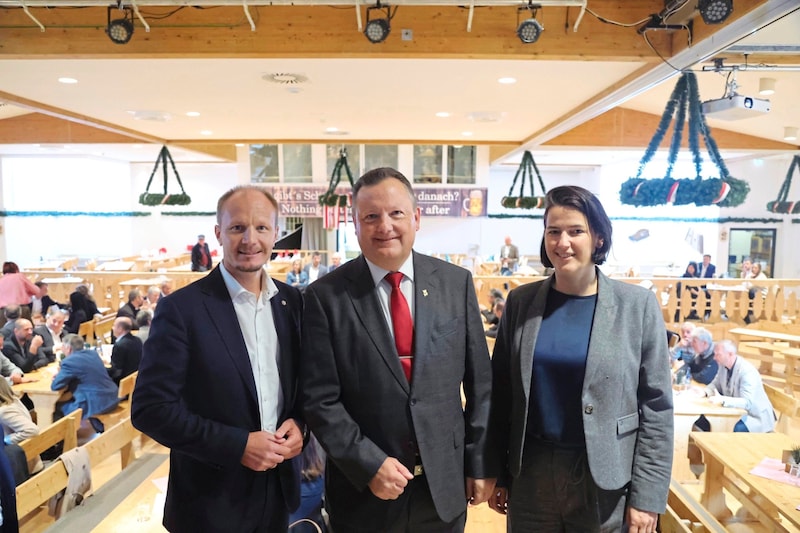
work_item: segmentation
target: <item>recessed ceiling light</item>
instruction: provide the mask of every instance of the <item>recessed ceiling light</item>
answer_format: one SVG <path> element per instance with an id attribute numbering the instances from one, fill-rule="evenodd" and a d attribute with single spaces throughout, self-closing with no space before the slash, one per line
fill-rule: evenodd
<path id="1" fill-rule="evenodd" d="M 469 131 L 464 131 L 460 133 L 462 134 L 460 135 L 465 136 L 472 136 L 473 134 L 473 132 Z"/>
<path id="2" fill-rule="evenodd" d="M 238 147 L 243 147 L 246 145 L 243 143 L 236 143 L 235 146 Z"/>
<path id="3" fill-rule="evenodd" d="M 186 116 L 191 117 L 199 117 L 200 115 L 200 113 L 196 111 L 190 111 L 186 113 Z"/>
<path id="4" fill-rule="evenodd" d="M 334 127 L 325 128 L 327 129 L 323 132 L 327 135 L 331 135 L 340 136 L 348 135 L 350 133 L 348 131 L 338 130 L 340 129 Z"/>
<path id="5" fill-rule="evenodd" d="M 467 115 L 468 119 L 474 122 L 481 123 L 492 123 L 501 121 L 506 115 L 506 112 L 488 111 L 475 111 L 477 112 L 472 112 Z"/>
<path id="6" fill-rule="evenodd" d="M 139 120 L 162 122 L 166 122 L 172 118 L 171 114 L 166 112 L 155 110 L 134 110 L 127 112 L 132 115 L 134 119 Z"/>
<path id="7" fill-rule="evenodd" d="M 451 116 L 452 115 L 448 112 L 442 111 L 443 112 L 438 112 L 434 115 L 437 117 L 443 118 L 447 118 Z"/>
<path id="8" fill-rule="evenodd" d="M 59 77 L 57 81 L 63 84 L 74 84 L 78 83 L 78 80 L 74 78 L 68 77 Z"/>
<path id="9" fill-rule="evenodd" d="M 784 128 L 784 135 L 783 139 L 787 141 L 792 141 L 797 140 L 798 136 L 798 127 L 793 127 L 788 126 Z"/>
<path id="10" fill-rule="evenodd" d="M 209 130 L 201 130 L 200 133 L 202 135 L 206 135 L 206 136 L 214 134 L 213 133 L 213 131 Z"/>
<path id="11" fill-rule="evenodd" d="M 497 80 L 499 84 L 513 84 L 517 82 L 517 79 L 512 77 L 502 77 Z"/>
<path id="12" fill-rule="evenodd" d="M 339 131 L 337 127 L 327 127 L 325 131 L 327 132 L 325 133 L 334 133 Z"/>

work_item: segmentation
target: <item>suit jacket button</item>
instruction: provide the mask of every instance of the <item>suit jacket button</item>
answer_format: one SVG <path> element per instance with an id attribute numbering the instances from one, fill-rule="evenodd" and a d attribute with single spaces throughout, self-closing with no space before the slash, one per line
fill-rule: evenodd
<path id="1" fill-rule="evenodd" d="M 413 397 L 410 401 L 410 405 L 413 406 L 416 404 L 416 399 L 413 399 Z"/>
<path id="2" fill-rule="evenodd" d="M 593 405 L 590 404 L 586 406 L 584 410 L 585 414 L 592 414 L 593 412 Z"/>

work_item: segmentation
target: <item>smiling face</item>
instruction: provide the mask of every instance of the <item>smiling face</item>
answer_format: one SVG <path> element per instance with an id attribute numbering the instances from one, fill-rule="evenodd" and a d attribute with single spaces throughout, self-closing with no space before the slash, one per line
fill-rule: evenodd
<path id="1" fill-rule="evenodd" d="M 588 276 L 593 277 L 595 266 L 593 255 L 596 249 L 602 246 L 602 238 L 593 235 L 589 226 L 587 217 L 580 211 L 573 208 L 556 205 L 547 210 L 544 239 L 545 250 L 556 272 L 556 279 L 582 278 Z"/>
<path id="2" fill-rule="evenodd" d="M 353 207 L 355 230 L 361 250 L 366 258 L 380 267 L 390 271 L 397 271 L 410 255 L 419 226 L 420 218 L 420 208 L 416 208 L 408 191 L 398 179 L 387 178 L 376 184 L 362 187 L 355 198 Z"/>
<path id="3" fill-rule="evenodd" d="M 235 192 L 224 202 L 219 211 L 219 222 L 215 227 L 215 234 L 224 252 L 223 263 L 228 272 L 244 287 L 256 293 L 260 290 L 261 269 L 269 260 L 278 234 L 276 209 L 262 191 L 246 188 Z"/>

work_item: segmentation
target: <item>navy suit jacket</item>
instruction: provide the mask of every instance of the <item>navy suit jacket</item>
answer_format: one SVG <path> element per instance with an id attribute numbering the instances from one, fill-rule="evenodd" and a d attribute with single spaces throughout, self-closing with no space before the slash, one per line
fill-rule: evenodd
<path id="1" fill-rule="evenodd" d="M 174 532 L 221 531 L 258 531 L 268 499 L 281 498 L 290 513 L 299 505 L 299 457 L 283 462 L 277 468 L 282 494 L 267 493 L 268 472 L 254 472 L 241 464 L 249 433 L 262 429 L 251 364 L 232 301 L 218 266 L 205 277 L 159 300 L 144 352 L 132 401 L 132 420 L 135 427 L 171 449 L 169 482 L 164 515 L 164 527 Z M 297 361 L 302 303 L 300 292 L 276 280 L 279 291 L 270 301 L 280 348 L 279 372 L 284 401 L 278 424 L 289 418 L 300 418 L 295 410 Z"/>
<path id="2" fill-rule="evenodd" d="M 117 383 L 122 379 L 135 372 L 139 369 L 141 359 L 143 352 L 143 342 L 138 338 L 129 332 L 116 340 L 112 348 L 111 363 L 111 367 L 108 371 L 113 380 Z"/>
<path id="3" fill-rule="evenodd" d="M 713 278 L 715 274 L 715 265 L 711 264 L 709 264 L 706 270 L 701 277 L 706 278 Z M 698 267 L 702 272 L 702 262 Z"/>
<path id="4" fill-rule="evenodd" d="M 342 265 L 306 288 L 303 319 L 302 392 L 305 413 L 309 427 L 327 452 L 326 481 L 326 506 L 336 523 L 363 531 L 386 531 L 406 505 L 409 490 L 393 501 L 378 500 L 367 486 L 388 455 L 397 459 L 413 472 L 417 454 L 421 459 L 436 511 L 443 521 L 450 522 L 466 510 L 465 477 L 494 478 L 500 466 L 488 463 L 492 458 L 485 453 L 491 389 L 491 367 L 476 295 L 469 270 L 414 252 L 414 358 L 411 385 L 406 379 L 367 263 L 363 256 Z M 462 409 L 461 384 L 468 402 Z"/>

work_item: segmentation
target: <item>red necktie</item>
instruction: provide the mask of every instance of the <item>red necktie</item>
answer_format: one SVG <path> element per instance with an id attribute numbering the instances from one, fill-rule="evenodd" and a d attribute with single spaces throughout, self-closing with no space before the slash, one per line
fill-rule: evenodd
<path id="1" fill-rule="evenodd" d="M 413 323 L 407 301 L 400 289 L 400 283 L 404 275 L 400 272 L 391 272 L 385 277 L 392 287 L 390 302 L 390 310 L 393 326 L 395 343 L 402 367 L 406 377 L 411 382 L 413 354 L 412 350 L 413 340 Z"/>

